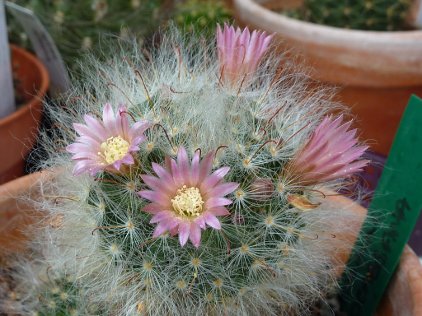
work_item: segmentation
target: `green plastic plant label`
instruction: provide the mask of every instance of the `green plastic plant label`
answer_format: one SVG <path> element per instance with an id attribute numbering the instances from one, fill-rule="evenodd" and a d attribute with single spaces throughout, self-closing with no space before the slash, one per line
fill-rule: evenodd
<path id="1" fill-rule="evenodd" d="M 37 57 L 41 60 L 48 70 L 50 78 L 50 92 L 53 96 L 53 97 L 68 90 L 70 86 L 70 82 L 66 68 L 62 58 L 53 40 L 48 32 L 34 13 L 30 10 L 10 2 L 5 2 L 8 9 L 19 22 L 22 26 L 31 42 Z"/>
<path id="2" fill-rule="evenodd" d="M 348 263 L 346 271 L 341 281 L 342 289 L 341 298 L 343 309 L 349 316 L 358 316 L 373 315 L 397 266 L 404 248 L 419 217 L 422 206 L 422 114 L 422 100 L 417 97 L 412 96 L 402 119 L 393 144 L 372 201 L 368 209 L 368 218 L 363 225 L 362 230 Z"/>
<path id="3" fill-rule="evenodd" d="M 0 119 L 7 116 L 15 111 L 15 102 L 14 95 L 13 80 L 9 47 L 7 35 L 7 31 L 4 1 L 0 0 L 0 94 L 1 98 L 0 107 Z"/>

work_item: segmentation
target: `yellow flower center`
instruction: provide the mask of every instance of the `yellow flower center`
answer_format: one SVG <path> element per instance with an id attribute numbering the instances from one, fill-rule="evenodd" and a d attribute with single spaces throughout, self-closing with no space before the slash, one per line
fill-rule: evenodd
<path id="1" fill-rule="evenodd" d="M 173 208 L 175 212 L 182 216 L 189 217 L 196 217 L 200 215 L 203 210 L 203 206 L 204 202 L 200 193 L 199 189 L 195 187 L 191 187 L 187 188 L 185 184 L 182 188 L 177 191 L 177 195 L 171 200 Z"/>
<path id="2" fill-rule="evenodd" d="M 122 159 L 128 152 L 129 147 L 129 143 L 124 139 L 120 135 L 115 137 L 110 137 L 100 145 L 101 152 L 98 153 L 105 161 L 107 164 L 111 164 L 118 160 Z"/>

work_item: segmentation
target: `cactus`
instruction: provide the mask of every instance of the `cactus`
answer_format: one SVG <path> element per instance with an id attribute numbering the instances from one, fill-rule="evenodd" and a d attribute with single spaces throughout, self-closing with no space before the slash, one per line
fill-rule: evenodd
<path id="1" fill-rule="evenodd" d="M 162 0 L 153 0 L 149 1 L 137 0 L 114 1 L 104 0 L 81 0 L 71 1 L 33 0 L 29 1 L 21 0 L 14 0 L 17 4 L 25 6 L 34 11 L 45 25 L 55 41 L 67 65 L 73 69 L 78 58 L 89 52 L 100 56 L 106 47 L 100 43 L 105 37 L 111 35 L 126 38 L 131 38 L 135 36 L 141 41 L 155 30 L 165 18 L 168 1 Z M 25 47 L 29 46 L 28 38 L 21 30 L 15 21 L 9 28 L 11 41 Z"/>
<path id="2" fill-rule="evenodd" d="M 288 11 L 287 15 L 315 23 L 351 29 L 387 31 L 401 30 L 407 28 L 406 19 L 413 0 L 344 0 L 340 1 L 332 0 L 305 0 L 302 8 Z"/>
<path id="3" fill-rule="evenodd" d="M 324 200 L 323 188 L 344 189 L 345 180 L 368 163 L 359 158 L 366 147 L 358 145 L 349 124 L 326 114 L 337 106 L 329 100 L 328 91 L 308 88 L 306 76 L 285 67 L 280 70 L 275 67 L 281 56 L 268 54 L 271 37 L 262 32 L 235 29 L 227 26 L 217 31 L 217 44 L 193 37 L 189 41 L 174 30 L 162 36 L 160 47 L 142 55 L 136 45 L 131 50 L 123 49 L 106 62 L 94 60 L 86 65 L 84 81 L 65 99 L 69 108 L 49 107 L 56 122 L 56 138 L 43 140 L 51 156 L 43 167 L 54 167 L 57 173 L 53 179 L 40 179 L 43 195 L 32 202 L 47 216 L 43 224 L 30 228 L 34 258 L 27 266 L 34 266 L 34 261 L 51 274 L 32 287 L 24 286 L 15 304 L 24 314 L 31 310 L 47 315 L 45 301 L 69 316 L 76 301 L 60 299 L 51 289 L 66 289 L 67 296 L 96 307 L 100 315 L 286 315 L 307 313 L 311 304 L 336 287 L 336 273 L 341 265 L 332 254 L 334 249 L 348 249 L 338 236 L 347 232 L 354 217 Z M 16 280 L 37 280 L 36 268 L 25 268 L 16 273 Z"/>
<path id="4" fill-rule="evenodd" d="M 176 2 L 175 11 L 173 15 L 173 18 L 175 22 L 180 28 L 188 31 L 197 30 L 201 30 L 201 34 L 206 35 L 211 37 L 214 33 L 215 24 L 222 24 L 231 20 L 232 20 L 232 14 L 227 5 L 227 4 L 220 0 L 215 1 L 207 0 L 183 0 Z"/>
<path id="5" fill-rule="evenodd" d="M 15 268 L 2 268 L 0 271 L 0 310 L 7 315 L 29 315 L 36 316 L 59 315 L 67 315 L 71 316 L 82 315 L 101 315 L 103 312 L 83 298 L 79 290 L 80 284 L 70 276 L 58 274 L 50 267 L 33 263 L 30 265 L 18 259 L 20 265 L 16 264 Z"/>

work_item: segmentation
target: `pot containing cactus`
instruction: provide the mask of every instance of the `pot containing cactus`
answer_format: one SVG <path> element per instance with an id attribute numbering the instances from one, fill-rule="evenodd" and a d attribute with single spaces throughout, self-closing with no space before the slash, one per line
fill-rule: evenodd
<path id="1" fill-rule="evenodd" d="M 410 94 L 422 95 L 422 76 L 419 70 L 422 64 L 420 52 L 422 48 L 422 31 L 411 28 L 406 22 L 406 17 L 411 10 L 411 1 L 334 1 L 292 0 L 274 1 L 234 0 L 235 14 L 242 23 L 273 33 L 279 38 L 284 49 L 288 48 L 292 54 L 300 54 L 307 65 L 313 69 L 312 76 L 318 80 L 341 87 L 338 96 L 341 101 L 350 106 L 352 112 L 356 117 L 355 125 L 361 129 L 363 138 L 370 140 L 371 149 L 387 156 L 397 126 Z"/>
<path id="2" fill-rule="evenodd" d="M 2 68 L 0 69 L 2 86 L 1 88 L 3 97 L 0 107 L 0 112 L 2 115 L 0 119 L 0 148 L 2 148 L 0 175 L 0 184 L 22 175 L 24 171 L 24 160 L 35 142 L 38 128 L 41 119 L 42 109 L 42 100 L 46 94 L 49 83 L 49 79 L 48 74 L 45 68 L 38 59 L 28 52 L 14 45 L 10 46 L 11 58 L 10 57 L 5 26 L 4 4 L 0 1 L 0 38 L 1 46 L 4 51 L 1 52 Z"/>
<path id="3" fill-rule="evenodd" d="M 358 143 L 351 122 L 330 114 L 333 104 L 307 83 L 307 77 L 288 68 L 281 72 L 272 66 L 280 62 L 279 57 L 266 53 L 273 37 L 263 32 L 236 29 L 227 25 L 217 28 L 217 45 L 212 40 L 208 45 L 194 36 L 190 41 L 173 30 L 161 35 L 161 45 L 143 56 L 136 44 L 131 51 L 122 50 L 106 62 L 91 60 L 83 81 L 66 99 L 71 111 L 49 108 L 59 130 L 43 143 L 50 157 L 41 165 L 45 169 L 55 170 L 53 176 L 39 178 L 36 185 L 24 196 L 43 219 L 34 222 L 26 233 L 31 256 L 9 257 L 9 277 L 14 280 L 13 292 L 1 307 L 11 313 L 119 315 L 255 315 L 260 314 L 299 315 L 308 312 L 315 302 L 337 288 L 336 278 L 343 269 L 366 211 L 335 192 L 350 186 L 351 176 L 369 163 L 361 157 L 367 147 Z M 106 80 L 98 80 L 97 73 L 102 73 Z"/>

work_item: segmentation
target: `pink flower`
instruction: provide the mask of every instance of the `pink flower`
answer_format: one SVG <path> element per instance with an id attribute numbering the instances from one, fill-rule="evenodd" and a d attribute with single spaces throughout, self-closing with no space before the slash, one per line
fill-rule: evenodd
<path id="1" fill-rule="evenodd" d="M 315 130 L 306 145 L 295 156 L 289 168 L 294 175 L 299 178 L 302 184 L 309 185 L 346 177 L 359 171 L 370 161 L 359 159 L 368 147 L 357 145 L 356 133 L 356 129 L 349 130 L 352 121 L 342 124 L 343 116 L 334 119 L 330 116 L 325 118 Z"/>
<path id="2" fill-rule="evenodd" d="M 73 127 L 80 136 L 76 138 L 75 142 L 66 147 L 67 151 L 73 154 L 72 159 L 76 161 L 73 171 L 74 176 L 87 172 L 92 176 L 101 170 L 115 171 L 119 171 L 123 163 L 129 165 L 134 164 L 134 156 L 131 154 L 139 150 L 139 144 L 145 140 L 144 132 L 150 125 L 145 121 L 139 121 L 129 128 L 128 115 L 125 107 L 121 106 L 116 114 L 114 112 L 110 104 L 105 104 L 103 111 L 103 118 L 102 122 L 90 115 L 84 115 L 85 124 L 74 123 Z"/>
<path id="3" fill-rule="evenodd" d="M 225 24 L 223 31 L 219 24 L 217 30 L 217 45 L 221 76 L 223 81 L 235 84 L 248 79 L 248 77 L 255 72 L 263 56 L 267 50 L 272 39 L 273 35 L 268 35 L 264 32 L 253 30 L 252 35 L 247 27 L 243 31 L 239 28 L 236 29 L 232 26 Z"/>
<path id="4" fill-rule="evenodd" d="M 251 184 L 249 190 L 250 188 L 250 192 L 252 199 L 263 202 L 268 200 L 271 199 L 271 198 L 274 193 L 274 185 L 272 180 L 268 178 L 256 178 Z"/>
<path id="5" fill-rule="evenodd" d="M 223 196 L 233 192 L 238 186 L 237 182 L 223 183 L 223 178 L 229 171 L 230 167 L 221 167 L 211 174 L 214 152 L 210 152 L 200 162 L 200 153 L 196 151 L 190 163 L 185 149 L 181 147 L 178 152 L 177 161 L 166 157 L 165 168 L 153 162 L 152 167 L 158 177 L 150 175 L 142 175 L 142 180 L 153 190 L 144 190 L 137 193 L 143 198 L 152 202 L 144 207 L 144 211 L 154 214 L 150 223 L 158 223 L 153 234 L 154 239 L 167 231 L 174 235 L 178 234 L 180 243 L 183 247 L 189 238 L 194 246 L 198 248 L 200 244 L 201 234 L 201 229 L 205 229 L 207 225 L 215 229 L 221 229 L 221 225 L 217 217 L 230 214 L 226 207 L 233 202 Z"/>

